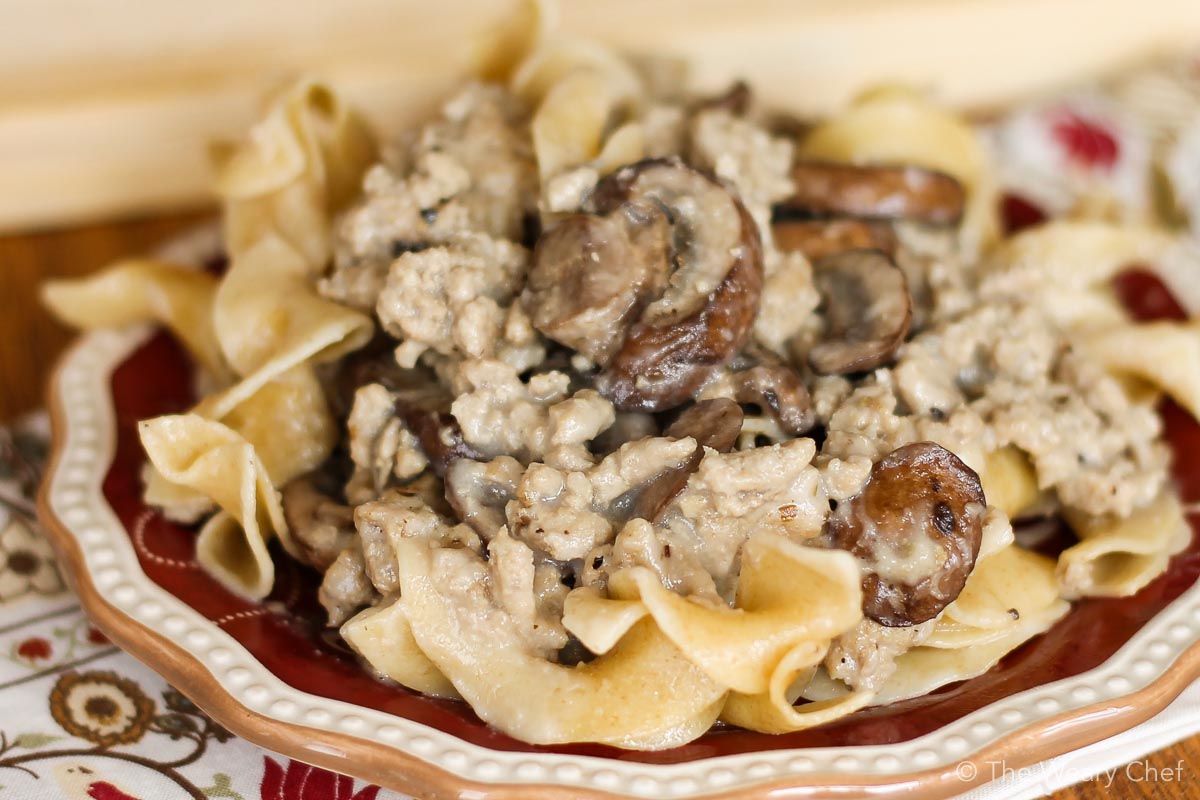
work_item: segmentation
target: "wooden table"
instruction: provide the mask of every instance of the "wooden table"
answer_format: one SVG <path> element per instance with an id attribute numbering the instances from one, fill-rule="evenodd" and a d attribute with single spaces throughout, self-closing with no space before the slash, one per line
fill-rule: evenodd
<path id="1" fill-rule="evenodd" d="M 196 213 L 0 238 L 0 387 L 0 422 L 38 407 L 42 402 L 44 382 L 56 356 L 69 341 L 72 333 L 50 318 L 37 302 L 37 283 L 47 277 L 84 274 L 122 256 L 145 252 L 148 248 L 209 218 L 210 214 Z M 1054 800 L 1089 800 L 1099 797 L 1125 798 L 1175 798 L 1200 797 L 1200 734 L 1152 755 L 1125 771 L 1118 771 L 1110 787 L 1104 778 L 1062 790 L 1053 795 Z M 1149 782 L 1143 776 L 1175 767 L 1183 761 L 1183 780 Z"/>

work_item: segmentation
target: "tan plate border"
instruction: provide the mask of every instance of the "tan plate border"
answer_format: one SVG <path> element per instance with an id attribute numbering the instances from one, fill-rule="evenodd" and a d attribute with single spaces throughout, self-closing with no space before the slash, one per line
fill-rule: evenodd
<path id="1" fill-rule="evenodd" d="M 63 407 L 62 372 L 88 341 L 86 336 L 76 341 L 55 367 L 48 390 L 53 436 L 48 465 L 37 501 L 39 519 L 59 557 L 67 580 L 90 617 L 117 645 L 154 670 L 232 732 L 253 743 L 296 759 L 353 776 L 427 800 L 470 797 L 491 800 L 548 800 L 573 797 L 624 798 L 638 795 L 550 783 L 481 782 L 463 778 L 397 747 L 358 736 L 283 721 L 254 711 L 237 699 L 192 651 L 136 620 L 104 598 L 86 563 L 77 533 L 52 509 L 51 487 L 62 463 L 66 443 L 67 417 Z M 874 796 L 888 797 L 901 794 L 919 800 L 946 798 L 988 781 L 988 765 L 1003 762 L 1006 768 L 1019 770 L 1127 730 L 1157 714 L 1200 675 L 1200 642 L 1193 641 L 1160 676 L 1138 691 L 1042 718 L 964 755 L 953 764 L 912 772 L 883 775 L 803 774 L 722 789 L 709 785 L 688 796 L 718 800 L 845 797 L 847 791 L 869 789 Z M 696 762 L 698 772 L 706 762 Z"/>

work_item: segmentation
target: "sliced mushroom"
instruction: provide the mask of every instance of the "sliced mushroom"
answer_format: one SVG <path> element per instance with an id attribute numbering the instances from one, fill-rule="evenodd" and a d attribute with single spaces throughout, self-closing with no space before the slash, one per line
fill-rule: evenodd
<path id="1" fill-rule="evenodd" d="M 659 412 L 685 403 L 714 368 L 728 359 L 747 338 L 757 312 L 763 279 L 761 244 L 757 227 L 740 201 L 719 181 L 674 159 L 650 159 L 622 168 L 599 183 L 585 205 L 587 213 L 564 218 L 539 239 L 524 301 L 536 328 L 548 337 L 577 350 L 601 365 L 596 387 L 622 411 Z"/>
<path id="2" fill-rule="evenodd" d="M 606 363 L 621 345 L 631 318 L 639 311 L 645 297 L 661 290 L 666 277 L 660 266 L 669 256 L 669 223 L 664 212 L 656 206 L 628 204 L 607 216 L 577 214 L 564 218 L 538 238 L 524 299 L 534 324 L 544 335 L 601 363 Z"/>
<path id="3" fill-rule="evenodd" d="M 397 365 L 390 351 L 384 353 L 373 345 L 373 349 L 351 355 L 343 364 L 334 381 L 335 394 L 340 396 L 338 403 L 348 411 L 352 405 L 355 391 L 364 384 L 379 383 L 392 392 L 396 415 L 417 438 L 421 448 L 437 475 L 442 477 L 448 464 L 459 457 L 476 458 L 480 455 L 464 442 L 458 423 L 449 412 L 452 398 L 431 370 L 422 367 L 404 368 Z"/>
<path id="4" fill-rule="evenodd" d="M 484 462 L 463 458 L 458 459 L 448 466 L 445 476 L 445 492 L 446 498 L 459 520 L 468 525 L 486 541 L 491 539 L 506 522 L 505 509 L 508 502 L 515 499 L 524 468 L 519 462 L 509 456 L 502 456 L 489 462 Z"/>
<path id="5" fill-rule="evenodd" d="M 416 437 L 435 474 L 439 476 L 444 476 L 449 465 L 459 458 L 480 459 L 482 455 L 464 441 L 460 427 L 457 421 L 449 412 L 426 409 L 406 405 L 401 401 L 397 401 L 397 411 L 407 426 Z"/>
<path id="6" fill-rule="evenodd" d="M 776 246 L 784 252 L 800 251 L 810 262 L 841 251 L 853 249 L 877 249 L 894 256 L 897 249 L 896 237 L 890 225 L 880 222 L 852 219 L 828 219 L 824 220 L 781 220 L 771 225 Z"/>
<path id="7" fill-rule="evenodd" d="M 644 308 L 628 330 L 621 346 L 597 378 L 597 387 L 621 410 L 662 411 L 685 403 L 717 366 L 727 361 L 747 339 L 759 306 L 763 279 L 761 242 L 756 224 L 738 198 L 714 178 L 674 159 L 643 161 L 617 171 L 597 185 L 589 204 L 596 213 L 607 216 L 628 207 L 656 206 L 664 210 L 671 226 L 670 256 L 656 267 L 667 278 L 664 291 Z"/>
<path id="8" fill-rule="evenodd" d="M 711 448 L 720 452 L 729 452 L 735 445 L 743 423 L 744 415 L 738 403 L 726 398 L 716 398 L 699 402 L 684 411 L 666 430 L 664 435 L 678 439 L 693 437 L 700 446 Z"/>
<path id="9" fill-rule="evenodd" d="M 393 376 L 391 388 L 394 396 L 396 414 L 416 437 L 436 476 L 443 476 L 449 464 L 460 458 L 481 458 L 480 454 L 464 441 L 458 422 L 449 412 L 450 396 L 429 371 L 420 369 L 401 370 Z"/>
<path id="10" fill-rule="evenodd" d="M 628 490 L 614 500 L 606 514 L 614 526 L 614 530 L 619 530 L 631 519 L 644 519 L 655 523 L 671 501 L 683 490 L 692 474 L 698 469 L 704 454 L 704 447 L 698 444 L 688 458 L 676 466 L 669 467 L 646 481 Z"/>
<path id="11" fill-rule="evenodd" d="M 731 362 L 731 380 L 734 387 L 734 397 L 737 402 L 758 407 L 763 413 L 771 415 L 779 425 L 781 430 L 791 436 L 799 436 L 810 430 L 816 421 L 808 389 L 794 369 L 768 350 L 750 346 Z"/>
<path id="12" fill-rule="evenodd" d="M 978 475 L 951 452 L 932 442 L 919 442 L 896 449 L 875 464 L 861 493 L 840 505 L 825 524 L 832 545 L 850 552 L 863 561 L 864 614 L 886 627 L 900 627 L 918 624 L 934 618 L 960 594 L 975 564 L 981 542 L 985 498 Z"/>
<path id="13" fill-rule="evenodd" d="M 809 365 L 818 374 L 843 374 L 866 371 L 887 363 L 903 342 L 911 324 L 912 310 L 905 275 L 886 254 L 873 250 L 849 250 L 825 257 L 814 264 L 814 281 L 821 295 L 826 327 L 823 339 L 810 350 L 808 356 Z"/>
<path id="14" fill-rule="evenodd" d="M 290 535 L 305 563 L 323 572 L 329 568 L 340 553 L 354 537 L 353 509 L 337 502 L 319 490 L 312 480 L 305 477 L 291 481 L 282 491 L 281 504 Z"/>
<path id="15" fill-rule="evenodd" d="M 675 439 L 694 438 L 697 443 L 694 451 L 682 462 L 666 468 L 649 479 L 625 492 L 614 500 L 606 513 L 617 530 L 631 519 L 640 518 L 655 522 L 673 499 L 683 490 L 692 474 L 699 468 L 706 448 L 728 453 L 736 443 L 743 420 L 743 412 L 736 402 L 725 398 L 716 398 L 699 402 L 684 411 L 664 432 L 665 436 Z"/>
<path id="16" fill-rule="evenodd" d="M 937 225 L 957 225 L 961 220 L 965 205 L 965 191 L 958 181 L 947 174 L 914 166 L 855 165 L 802 160 L 794 165 L 792 174 L 796 193 L 780 206 L 784 211 L 809 216 L 892 220 L 903 219 Z"/>

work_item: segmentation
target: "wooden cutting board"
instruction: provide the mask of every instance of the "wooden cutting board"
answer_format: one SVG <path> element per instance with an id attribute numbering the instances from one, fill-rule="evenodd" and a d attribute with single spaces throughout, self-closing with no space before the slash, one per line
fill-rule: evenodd
<path id="1" fill-rule="evenodd" d="M 253 120 L 261 93 L 290 76 L 306 72 L 324 76 L 364 109 L 384 135 L 417 121 L 461 78 L 470 73 L 520 8 L 517 0 L 212 0 L 201 3 L 178 0 L 0 0 L 0 231 L 204 205 L 209 202 L 206 145 L 215 138 L 236 136 Z M 964 107 L 989 107 L 1167 51 L 1200 44 L 1200 0 L 604 0 L 564 0 L 560 28 L 634 52 L 665 52 L 688 60 L 696 86 L 716 90 L 735 77 L 746 77 L 767 102 L 805 114 L 835 110 L 865 84 L 899 80 L 926 86 L 945 102 Z"/>

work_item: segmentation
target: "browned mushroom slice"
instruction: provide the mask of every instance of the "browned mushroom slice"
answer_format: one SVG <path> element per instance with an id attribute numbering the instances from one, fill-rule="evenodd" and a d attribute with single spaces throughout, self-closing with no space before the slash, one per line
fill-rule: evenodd
<path id="1" fill-rule="evenodd" d="M 684 411 L 665 431 L 665 436 L 680 439 L 691 437 L 695 439 L 700 446 L 711 448 L 720 452 L 729 452 L 735 445 L 743 423 L 744 415 L 738 403 L 726 398 L 716 398 L 699 402 Z"/>
<path id="2" fill-rule="evenodd" d="M 445 496 L 460 521 L 468 525 L 485 540 L 490 540 L 506 522 L 505 509 L 508 502 L 515 499 L 518 485 L 524 470 L 521 464 L 511 457 L 502 456 L 489 462 L 482 462 L 471 459 L 461 458 L 456 460 L 447 467 L 445 477 Z"/>
<path id="3" fill-rule="evenodd" d="M 321 571 L 327 570 L 337 556 L 350 542 L 354 536 L 353 509 L 337 502 L 319 490 L 308 476 L 291 481 L 282 491 L 281 504 L 291 537 L 302 560 L 309 565 Z"/>
<path id="4" fill-rule="evenodd" d="M 821 296 L 821 305 L 826 321 L 825 337 L 808 352 L 809 365 L 818 374 L 843 374 L 866 371 L 887 363 L 902 343 L 909 329 L 912 314 L 911 303 L 904 274 L 886 254 L 872 250 L 850 250 L 825 257 L 814 264 L 814 281 Z"/>
<path id="5" fill-rule="evenodd" d="M 584 353 L 602 366 L 596 387 L 622 411 L 662 411 L 685 403 L 716 366 L 725 362 L 747 338 L 757 312 L 763 280 L 761 243 L 756 225 L 738 198 L 716 179 L 675 159 L 652 159 L 624 167 L 599 183 L 586 203 L 586 214 L 569 216 L 547 231 L 538 242 L 524 300 L 535 326 L 548 337 Z"/>
<path id="6" fill-rule="evenodd" d="M 669 258 L 657 266 L 665 279 L 665 290 L 642 309 L 617 351 L 597 378 L 597 387 L 621 410 L 662 411 L 685 403 L 717 366 L 726 362 L 747 339 L 758 309 L 763 281 L 761 243 L 756 224 L 738 198 L 714 178 L 674 159 L 644 161 L 621 169 L 598 184 L 590 201 L 593 211 L 606 216 L 628 207 L 657 206 L 665 211 L 671 230 Z"/>
<path id="7" fill-rule="evenodd" d="M 911 626 L 932 619 L 959 596 L 975 564 L 981 542 L 985 497 L 977 474 L 951 452 L 929 441 L 899 447 L 875 464 L 861 493 L 838 507 L 826 524 L 833 546 L 849 551 L 864 562 L 864 614 L 883 625 L 891 627 Z"/>
<path id="8" fill-rule="evenodd" d="M 794 195 L 781 205 L 783 210 L 810 216 L 848 217 L 889 220 L 904 219 L 938 225 L 957 225 L 961 220 L 965 205 L 965 191 L 959 182 L 947 174 L 914 166 L 851 165 L 827 162 L 801 161 L 793 166 Z"/>
<path id="9" fill-rule="evenodd" d="M 697 444 L 690 456 L 680 464 L 665 469 L 647 481 L 625 492 L 611 503 L 608 516 L 618 528 L 633 517 L 656 521 L 671 501 L 683 490 L 692 474 L 699 468 L 706 447 L 722 452 L 729 452 L 736 443 L 743 420 L 743 412 L 737 403 L 727 398 L 717 398 L 699 402 L 684 411 L 664 432 L 665 436 L 678 439 L 694 438 Z"/>
<path id="10" fill-rule="evenodd" d="M 480 453 L 465 442 L 457 420 L 448 412 L 406 406 L 398 402 L 397 409 L 405 424 L 417 438 L 421 448 L 437 476 L 443 476 L 448 466 L 456 460 L 462 458 L 478 459 L 482 457 Z"/>
<path id="11" fill-rule="evenodd" d="M 698 444 L 686 460 L 677 465 L 668 467 L 644 482 L 628 490 L 613 500 L 605 514 L 617 531 L 629 520 L 639 518 L 653 522 L 657 521 L 667 506 L 685 487 L 690 477 L 699 467 L 704 455 L 704 447 Z"/>
<path id="12" fill-rule="evenodd" d="M 480 458 L 480 454 L 464 441 L 458 422 L 449 412 L 450 397 L 432 375 L 423 370 L 401 370 L 403 379 L 393 388 L 396 414 L 416 437 L 421 448 L 436 475 L 443 476 L 449 464 L 460 458 Z"/>
<path id="13" fill-rule="evenodd" d="M 769 361 L 733 374 L 736 390 L 735 398 L 738 402 L 756 406 L 773 417 L 785 433 L 792 436 L 798 436 L 810 430 L 816 421 L 809 392 L 793 368 L 783 363 Z"/>
<path id="14" fill-rule="evenodd" d="M 826 220 L 780 220 L 771 225 L 776 246 L 784 252 L 799 251 L 811 262 L 831 254 L 852 249 L 877 249 L 894 256 L 897 246 L 895 234 L 887 223 L 853 219 L 830 219 Z"/>
<path id="15" fill-rule="evenodd" d="M 601 363 L 608 362 L 625 337 L 627 326 L 647 295 L 660 290 L 666 276 L 660 266 L 669 258 L 669 222 L 661 209 L 654 206 L 628 204 L 609 216 L 575 215 L 564 218 L 541 236 L 536 245 L 525 298 L 533 323 L 544 335 Z"/>

